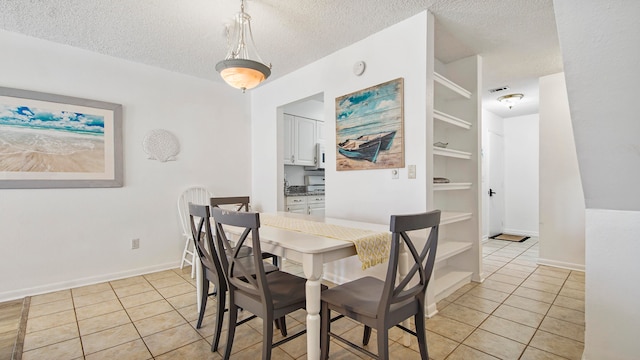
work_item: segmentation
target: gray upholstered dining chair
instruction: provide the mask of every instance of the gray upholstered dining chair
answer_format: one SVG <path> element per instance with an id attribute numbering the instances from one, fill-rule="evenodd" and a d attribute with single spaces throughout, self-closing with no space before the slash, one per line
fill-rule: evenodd
<path id="1" fill-rule="evenodd" d="M 425 293 L 434 267 L 440 219 L 440 210 L 411 215 L 391 215 L 390 226 L 392 240 L 386 277 L 384 281 L 371 277 L 366 277 L 340 285 L 321 293 L 321 359 L 328 359 L 330 336 L 353 347 L 374 358 L 388 360 L 388 329 L 397 326 L 417 337 L 421 358 L 428 359 L 424 317 Z M 338 317 L 346 316 L 366 325 L 362 344 L 367 344 L 371 333 L 371 328 L 375 328 L 377 332 L 378 355 L 371 352 L 337 335 L 330 332 L 330 311 L 335 311 L 342 315 Z M 410 269 L 403 279 L 397 282 L 399 256 L 402 244 L 408 252 Z M 423 246 L 417 246 L 408 234 L 409 231 L 430 229 L 428 238 Z M 413 315 L 417 331 L 413 332 L 399 324 Z"/>
<path id="2" fill-rule="evenodd" d="M 273 348 L 304 334 L 305 330 L 277 342 L 273 344 L 273 321 L 299 309 L 304 309 L 306 304 L 305 289 L 306 279 L 281 271 L 272 272 L 267 274 L 265 270 L 265 262 L 257 254 L 261 253 L 259 232 L 260 222 L 258 213 L 230 211 L 213 206 L 212 210 L 216 231 L 216 240 L 229 288 L 229 325 L 224 359 L 230 359 L 235 334 L 238 309 L 241 308 L 254 314 L 263 319 L 263 338 L 262 359 L 267 360 L 271 358 L 271 352 Z M 234 246 L 227 238 L 226 230 L 228 226 L 239 227 L 243 230 Z M 252 264 L 248 264 L 240 255 L 238 249 L 250 243 L 255 256 L 251 256 Z"/>

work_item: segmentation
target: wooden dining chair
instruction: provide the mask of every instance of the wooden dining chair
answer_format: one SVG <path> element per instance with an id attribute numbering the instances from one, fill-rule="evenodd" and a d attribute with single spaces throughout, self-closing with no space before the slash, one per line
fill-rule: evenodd
<path id="1" fill-rule="evenodd" d="M 390 221 L 390 229 L 392 236 L 390 254 L 385 281 L 372 277 L 366 277 L 340 285 L 325 291 L 321 295 L 321 359 L 328 359 L 330 336 L 376 359 L 389 360 L 388 345 L 388 330 L 395 325 L 417 337 L 421 358 L 428 359 L 428 354 L 425 329 L 425 293 L 434 267 L 440 219 L 440 210 L 411 215 L 392 215 Z M 366 325 L 362 344 L 368 343 L 372 328 L 376 328 L 378 353 L 377 355 L 330 331 L 330 311 L 334 311 Z M 410 268 L 407 274 L 401 281 L 397 282 L 399 256 L 402 244 L 407 249 Z M 430 229 L 428 238 L 423 246 L 418 246 L 409 236 L 408 231 Z M 399 324 L 414 315 L 416 331 L 412 331 Z M 380 293 L 380 297 L 374 296 Z"/>
<path id="2" fill-rule="evenodd" d="M 191 232 L 195 240 L 195 249 L 202 265 L 203 279 L 202 284 L 199 314 L 196 328 L 201 328 L 206 308 L 207 300 L 209 296 L 216 296 L 217 300 L 216 313 L 214 317 L 214 335 L 211 347 L 212 351 L 217 351 L 224 317 L 226 297 L 228 288 L 221 262 L 216 250 L 214 242 L 210 219 L 210 214 L 209 205 L 199 205 L 191 203 L 188 206 Z M 252 252 L 250 248 L 246 247 L 240 251 L 240 256 L 251 256 Z M 270 272 L 277 271 L 279 268 L 269 264 L 265 264 L 265 272 Z M 214 284 L 214 291 L 209 294 L 210 283 Z M 280 321 L 284 322 L 284 318 Z"/>
<path id="3" fill-rule="evenodd" d="M 212 208 L 215 207 L 225 206 L 225 205 L 234 207 L 236 211 L 242 211 L 249 212 L 250 208 L 250 196 L 237 196 L 235 197 L 210 197 L 210 204 Z M 273 264 L 279 267 L 281 262 L 279 256 L 266 252 L 262 253 L 263 259 L 271 259 Z"/>
<path id="4" fill-rule="evenodd" d="M 192 266 L 191 271 L 191 277 L 195 277 L 195 267 L 196 255 L 195 244 L 193 239 L 189 223 L 189 203 L 193 203 L 206 206 L 212 195 L 208 190 L 203 187 L 197 186 L 195 187 L 191 187 L 183 191 L 178 198 L 177 204 L 179 217 L 183 232 L 184 245 L 180 268 L 181 269 L 187 264 Z"/>
<path id="5" fill-rule="evenodd" d="M 263 337 L 262 360 L 270 359 L 272 349 L 305 333 L 306 329 L 273 344 L 273 321 L 299 309 L 305 308 L 306 301 L 305 294 L 305 287 L 306 279 L 281 271 L 277 271 L 266 274 L 265 269 L 265 262 L 257 255 L 261 253 L 259 232 L 260 222 L 258 213 L 240 212 L 213 207 L 212 212 L 216 230 L 216 240 L 221 256 L 220 256 L 228 283 L 229 291 L 229 325 L 224 359 L 229 359 L 234 341 L 238 309 L 241 308 L 254 314 L 263 319 Z M 226 231 L 228 226 L 239 227 L 243 230 L 234 246 L 227 238 Z M 251 257 L 253 263 L 247 263 L 246 258 L 241 257 L 238 250 L 250 242 L 255 256 Z"/>

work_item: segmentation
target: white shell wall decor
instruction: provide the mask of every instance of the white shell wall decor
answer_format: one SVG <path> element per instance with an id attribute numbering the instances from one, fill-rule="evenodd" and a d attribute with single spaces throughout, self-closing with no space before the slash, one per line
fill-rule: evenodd
<path id="1" fill-rule="evenodd" d="M 161 129 L 155 129 L 150 131 L 149 131 L 143 140 L 143 149 L 148 154 L 148 158 L 152 160 L 158 160 L 161 162 L 171 161 L 176 160 L 176 156 L 180 152 L 180 148 L 178 140 L 171 132 Z"/>

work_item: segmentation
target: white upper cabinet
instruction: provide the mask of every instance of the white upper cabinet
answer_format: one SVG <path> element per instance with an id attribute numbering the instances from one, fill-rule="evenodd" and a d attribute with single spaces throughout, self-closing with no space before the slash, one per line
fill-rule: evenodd
<path id="1" fill-rule="evenodd" d="M 285 165 L 315 166 L 317 161 L 316 156 L 316 143 L 317 141 L 316 120 L 295 116 L 288 114 L 284 114 L 284 142 L 283 161 Z"/>

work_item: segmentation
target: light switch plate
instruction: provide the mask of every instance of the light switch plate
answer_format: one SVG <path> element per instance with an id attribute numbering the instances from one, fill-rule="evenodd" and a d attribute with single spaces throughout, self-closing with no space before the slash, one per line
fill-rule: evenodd
<path id="1" fill-rule="evenodd" d="M 411 179 L 416 179 L 416 165 L 408 165 L 408 178 Z"/>

